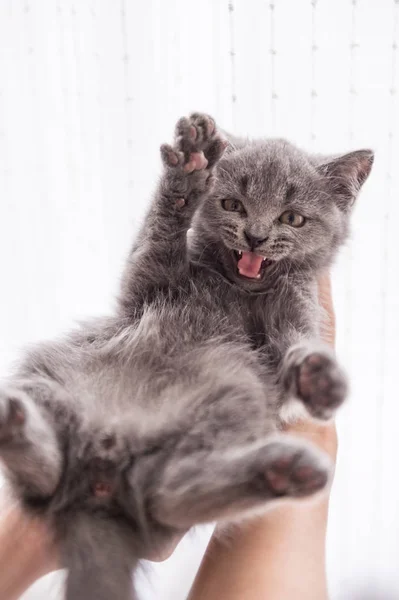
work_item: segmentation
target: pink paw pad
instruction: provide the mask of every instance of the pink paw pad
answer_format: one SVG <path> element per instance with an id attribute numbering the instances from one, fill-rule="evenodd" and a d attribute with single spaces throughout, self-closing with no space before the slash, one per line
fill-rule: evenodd
<path id="1" fill-rule="evenodd" d="M 220 137 L 214 120 L 208 115 L 200 113 L 194 113 L 187 117 L 183 117 L 178 120 L 175 129 L 175 139 L 173 145 L 163 144 L 161 147 L 161 153 L 162 159 L 166 167 L 172 168 L 177 167 L 177 173 L 181 170 L 186 174 L 190 174 L 198 171 L 211 170 L 221 157 L 228 143 L 227 141 Z M 190 178 L 194 181 L 198 180 Z"/>
<path id="2" fill-rule="evenodd" d="M 266 478 L 268 482 L 272 488 L 274 492 L 279 494 L 284 492 L 288 490 L 289 485 L 289 481 L 288 477 L 280 473 L 279 473 L 272 469 L 266 470 Z"/>
<path id="3" fill-rule="evenodd" d="M 321 353 L 312 353 L 306 357 L 298 369 L 297 383 L 299 396 L 306 404 L 314 416 L 324 419 L 331 417 L 332 413 L 344 400 L 347 392 L 346 380 L 334 359 Z"/>
<path id="4" fill-rule="evenodd" d="M 304 496 L 323 489 L 328 481 L 328 470 L 323 466 L 315 461 L 312 456 L 305 451 L 297 450 L 288 455 L 276 459 L 266 470 L 264 474 L 267 483 L 271 492 L 277 496 Z"/>
<path id="5" fill-rule="evenodd" d="M 192 171 L 205 169 L 208 163 L 207 159 L 205 157 L 203 152 L 198 152 L 200 153 L 191 153 L 189 162 L 184 166 L 184 171 L 188 172 L 192 172 Z"/>
<path id="6" fill-rule="evenodd" d="M 177 155 L 173 152 L 172 151 L 168 153 L 168 157 L 170 164 L 175 166 L 177 165 L 179 161 Z"/>
<path id="7" fill-rule="evenodd" d="M 192 125 L 189 129 L 189 135 L 192 141 L 195 141 L 197 137 L 197 131 L 196 127 Z"/>
<path id="8" fill-rule="evenodd" d="M 208 118 L 207 121 L 206 126 L 208 135 L 212 135 L 215 131 L 216 127 L 216 125 L 212 118 Z"/>

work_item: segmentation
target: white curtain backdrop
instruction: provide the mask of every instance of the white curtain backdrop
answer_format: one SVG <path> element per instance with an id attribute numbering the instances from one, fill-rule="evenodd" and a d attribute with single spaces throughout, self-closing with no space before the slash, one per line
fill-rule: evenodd
<path id="1" fill-rule="evenodd" d="M 140 0 L 0 0 L 0 370 L 3 375 L 21 345 L 62 332 L 81 317 L 107 312 L 112 305 L 124 258 L 149 200 L 160 166 L 158 144 L 170 140 L 176 118 L 193 110 L 207 111 L 232 132 L 257 136 L 284 136 L 308 149 L 331 153 L 369 146 L 376 151 L 375 169 L 356 206 L 352 239 L 338 261 L 334 273 L 334 293 L 338 322 L 338 354 L 351 375 L 351 398 L 339 416 L 340 453 L 332 501 L 328 541 L 328 569 L 332 600 L 366 599 L 366 590 L 377 590 L 371 598 L 399 598 L 399 486 L 398 479 L 399 441 L 398 347 L 399 170 L 399 0 Z M 209 530 L 187 538 L 170 561 L 152 569 L 141 580 L 142 600 L 184 599 L 207 541 Z M 26 600 L 59 598 L 59 575 L 40 582 L 25 596 Z"/>

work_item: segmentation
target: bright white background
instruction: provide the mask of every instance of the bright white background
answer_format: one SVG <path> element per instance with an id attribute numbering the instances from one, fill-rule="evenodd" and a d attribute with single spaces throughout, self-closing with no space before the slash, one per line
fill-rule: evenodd
<path id="1" fill-rule="evenodd" d="M 354 214 L 353 240 L 341 255 L 334 274 L 339 356 L 351 375 L 352 389 L 350 401 L 339 417 L 340 455 L 333 495 L 328 544 L 329 577 L 332 600 L 347 600 L 357 590 L 359 600 L 366 600 L 366 590 L 374 588 L 373 599 L 399 598 L 399 486 L 398 481 L 399 437 L 398 351 L 399 165 L 399 0 L 247 0 L 74 0 L 0 0 L 0 370 L 3 375 L 20 345 L 60 333 L 80 317 L 107 312 L 112 306 L 119 275 L 131 240 L 146 207 L 159 170 L 158 145 L 170 140 L 175 118 L 192 110 L 208 110 L 226 130 L 257 136 L 285 136 L 310 150 L 338 152 L 365 146 L 376 150 L 375 167 Z M 183 600 L 206 544 L 207 533 L 186 540 L 173 558 L 142 582 L 142 599 Z M 25 599 L 58 598 L 59 577 L 32 588 Z"/>

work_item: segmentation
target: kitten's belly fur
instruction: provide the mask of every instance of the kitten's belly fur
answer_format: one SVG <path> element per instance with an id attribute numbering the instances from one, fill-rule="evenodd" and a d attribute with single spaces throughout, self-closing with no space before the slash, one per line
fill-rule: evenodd
<path id="1" fill-rule="evenodd" d="M 232 400 L 249 388 L 246 429 L 252 434 L 263 434 L 266 426 L 270 429 L 270 418 L 272 411 L 262 374 L 264 369 L 257 360 L 257 353 L 250 348 L 241 325 L 238 312 L 233 319 L 218 311 L 209 312 L 205 308 L 200 318 L 197 309 L 194 316 L 185 302 L 177 302 L 173 305 L 148 306 L 138 322 L 121 326 L 117 320 L 110 320 L 105 330 L 108 334 L 94 344 L 90 340 L 95 337 L 97 327 L 103 327 L 103 323 L 95 322 L 68 341 L 44 345 L 35 352 L 35 376 L 51 374 L 65 389 L 65 400 L 79 417 L 79 429 L 83 437 L 115 425 L 140 447 L 131 449 L 141 451 L 147 440 L 161 435 L 183 432 L 210 398 L 219 394 L 222 402 L 230 393 Z M 32 354 L 27 361 L 31 374 Z M 198 298 L 199 302 L 206 304 L 206 298 Z M 248 429 L 251 412 L 254 419 Z"/>

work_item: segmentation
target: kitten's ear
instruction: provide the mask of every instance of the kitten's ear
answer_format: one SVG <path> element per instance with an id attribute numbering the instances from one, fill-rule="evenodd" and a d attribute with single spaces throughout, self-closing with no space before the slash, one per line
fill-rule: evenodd
<path id="1" fill-rule="evenodd" d="M 349 153 L 318 166 L 318 171 L 329 180 L 329 184 L 337 200 L 339 207 L 343 210 L 348 210 L 353 204 L 362 186 L 370 174 L 374 159 L 374 152 L 368 149 L 356 151 Z"/>

